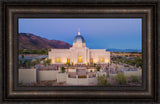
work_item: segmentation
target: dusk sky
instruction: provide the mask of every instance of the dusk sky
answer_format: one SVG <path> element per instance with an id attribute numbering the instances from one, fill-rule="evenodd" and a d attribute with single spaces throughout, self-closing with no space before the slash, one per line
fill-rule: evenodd
<path id="1" fill-rule="evenodd" d="M 80 28 L 81 35 L 83 36 L 86 42 L 86 46 L 91 49 L 107 49 L 111 48 L 122 49 L 141 49 L 142 39 L 142 20 L 137 18 L 135 19 L 108 19 L 46 19 L 36 19 L 30 18 L 31 19 L 26 19 L 22 18 L 24 19 L 19 19 L 19 33 L 31 33 L 41 37 L 46 38 L 50 40 L 55 39 L 55 40 L 59 40 L 67 42 L 72 45 L 74 38 L 78 33 L 78 28 Z"/>

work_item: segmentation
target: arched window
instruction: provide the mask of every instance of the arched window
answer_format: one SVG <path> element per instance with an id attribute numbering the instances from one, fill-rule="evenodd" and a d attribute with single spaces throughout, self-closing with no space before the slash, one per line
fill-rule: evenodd
<path id="1" fill-rule="evenodd" d="M 78 63 L 82 63 L 82 56 L 78 56 Z"/>

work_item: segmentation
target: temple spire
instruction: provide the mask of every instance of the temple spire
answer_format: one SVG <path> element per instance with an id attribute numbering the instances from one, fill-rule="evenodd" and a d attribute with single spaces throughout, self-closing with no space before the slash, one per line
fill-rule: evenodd
<path id="1" fill-rule="evenodd" d="M 80 28 L 78 28 L 78 35 L 80 35 Z"/>

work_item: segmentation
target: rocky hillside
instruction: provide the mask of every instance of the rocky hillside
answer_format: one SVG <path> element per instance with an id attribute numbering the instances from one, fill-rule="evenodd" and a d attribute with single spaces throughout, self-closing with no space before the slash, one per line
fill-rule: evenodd
<path id="1" fill-rule="evenodd" d="M 63 49 L 67 49 L 71 47 L 72 45 L 69 44 L 63 41 L 55 40 L 50 40 L 43 38 L 39 36 L 33 35 L 35 34 L 25 33 L 20 33 L 19 36 L 19 49 L 38 49 L 36 50 L 41 49 L 52 48 Z"/>

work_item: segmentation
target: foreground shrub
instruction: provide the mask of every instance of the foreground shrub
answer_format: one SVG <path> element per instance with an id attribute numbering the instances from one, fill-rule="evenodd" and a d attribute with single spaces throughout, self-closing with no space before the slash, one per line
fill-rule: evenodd
<path id="1" fill-rule="evenodd" d="M 132 82 L 138 82 L 138 76 L 134 75 L 131 75 Z"/>
<path id="2" fill-rule="evenodd" d="M 126 84 L 128 82 L 127 78 L 124 74 L 119 72 L 115 78 L 116 82 L 119 84 Z"/>
<path id="3" fill-rule="evenodd" d="M 105 76 L 105 75 L 101 76 L 98 76 L 97 80 L 98 78 L 98 85 L 103 86 L 107 85 L 107 80 Z"/>

